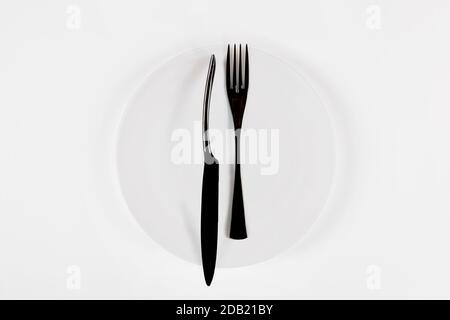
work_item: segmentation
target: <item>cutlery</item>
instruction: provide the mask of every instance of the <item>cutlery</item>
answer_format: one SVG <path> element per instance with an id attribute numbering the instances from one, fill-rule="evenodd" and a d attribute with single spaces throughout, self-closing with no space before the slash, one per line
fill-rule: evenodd
<path id="1" fill-rule="evenodd" d="M 247 97 L 249 81 L 249 70 L 248 45 L 245 46 L 245 58 L 243 63 L 243 52 L 240 44 L 238 54 L 234 44 L 233 57 L 232 62 L 230 46 L 228 44 L 226 64 L 226 78 L 227 94 L 234 124 L 235 134 L 235 174 L 230 230 L 230 238 L 235 239 L 243 239 L 247 238 L 247 234 L 244 210 L 240 164 L 240 134 Z"/>
<path id="2" fill-rule="evenodd" d="M 219 182 L 219 166 L 218 161 L 214 156 L 212 152 L 208 133 L 209 125 L 209 114 L 211 94 L 215 71 L 215 56 L 211 55 L 205 88 L 203 106 L 203 143 L 204 163 L 202 187 L 201 210 L 201 247 L 203 271 L 206 284 L 209 286 L 211 284 L 214 274 L 216 261 L 217 247 L 218 223 L 218 204 Z"/>

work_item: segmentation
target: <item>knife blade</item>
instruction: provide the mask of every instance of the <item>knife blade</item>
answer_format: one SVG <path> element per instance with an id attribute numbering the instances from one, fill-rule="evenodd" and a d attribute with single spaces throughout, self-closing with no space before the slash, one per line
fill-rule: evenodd
<path id="1" fill-rule="evenodd" d="M 218 161 L 214 156 L 211 149 L 208 131 L 209 127 L 209 114 L 211 94 L 215 71 L 215 57 L 213 54 L 210 59 L 205 89 L 203 105 L 203 142 L 204 164 L 202 186 L 201 209 L 201 247 L 203 271 L 206 284 L 210 286 L 214 275 L 216 262 L 218 226 L 218 205 L 219 183 L 219 165 Z"/>

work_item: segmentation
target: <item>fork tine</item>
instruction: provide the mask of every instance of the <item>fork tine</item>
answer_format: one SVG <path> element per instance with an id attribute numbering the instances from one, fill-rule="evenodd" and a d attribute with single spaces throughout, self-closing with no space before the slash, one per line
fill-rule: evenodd
<path id="1" fill-rule="evenodd" d="M 231 70 L 230 66 L 231 62 L 230 61 L 230 45 L 228 44 L 227 52 L 226 65 L 226 85 L 228 89 L 232 89 L 232 85 L 230 75 Z"/>
<path id="2" fill-rule="evenodd" d="M 245 86 L 244 84 L 245 89 L 248 89 L 249 81 L 249 61 L 248 50 L 248 46 L 246 43 L 245 54 L 245 62 L 244 66 L 245 70 Z"/>
<path id="3" fill-rule="evenodd" d="M 239 66 L 238 70 L 239 82 L 239 88 L 242 89 L 244 88 L 243 77 L 242 60 L 242 53 L 241 44 L 239 44 Z"/>
<path id="4" fill-rule="evenodd" d="M 235 89 L 235 92 L 238 92 L 238 88 L 237 77 L 237 72 L 236 70 L 238 66 L 237 64 L 236 55 L 236 44 L 234 44 L 233 64 L 233 69 L 232 67 L 233 73 L 233 89 Z"/>

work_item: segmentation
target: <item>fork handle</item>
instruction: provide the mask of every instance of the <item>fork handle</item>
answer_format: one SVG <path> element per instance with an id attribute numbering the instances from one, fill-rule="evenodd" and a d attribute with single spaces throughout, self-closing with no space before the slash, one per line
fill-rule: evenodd
<path id="1" fill-rule="evenodd" d="M 247 238 L 246 224 L 245 219 L 243 199 L 242 186 L 241 180 L 240 159 L 240 132 L 236 133 L 235 140 L 235 171 L 234 188 L 233 197 L 231 218 L 230 229 L 230 238 L 238 240 Z"/>

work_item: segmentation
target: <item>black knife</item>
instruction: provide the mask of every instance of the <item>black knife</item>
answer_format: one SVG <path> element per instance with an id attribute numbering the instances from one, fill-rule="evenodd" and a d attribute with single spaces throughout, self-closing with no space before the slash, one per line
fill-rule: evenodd
<path id="1" fill-rule="evenodd" d="M 209 110 L 211 94 L 215 71 L 215 57 L 213 54 L 210 60 L 205 89 L 203 105 L 203 142 L 204 164 L 202 188 L 201 211 L 201 241 L 202 261 L 204 277 L 207 285 L 211 284 L 214 274 L 216 261 L 217 247 L 218 223 L 218 207 L 219 185 L 219 165 L 218 161 L 213 154 L 210 145 L 210 141 L 208 133 L 209 125 Z"/>

